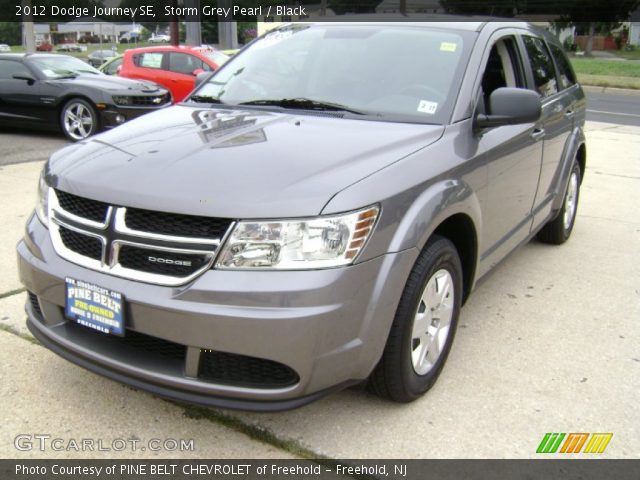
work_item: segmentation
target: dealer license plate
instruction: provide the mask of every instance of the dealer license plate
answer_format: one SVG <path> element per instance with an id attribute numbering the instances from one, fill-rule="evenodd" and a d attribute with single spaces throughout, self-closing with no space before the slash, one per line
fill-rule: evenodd
<path id="1" fill-rule="evenodd" d="M 83 326 L 108 334 L 124 336 L 124 300 L 122 294 L 87 282 L 66 277 L 65 282 L 66 288 L 65 317 Z"/>

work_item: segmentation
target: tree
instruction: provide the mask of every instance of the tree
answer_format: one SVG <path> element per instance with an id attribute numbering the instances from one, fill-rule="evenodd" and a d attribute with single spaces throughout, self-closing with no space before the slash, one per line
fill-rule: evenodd
<path id="1" fill-rule="evenodd" d="M 5 43 L 11 45 L 17 45 L 21 44 L 21 24 L 17 22 L 0 22 L 0 43 Z"/>
<path id="2" fill-rule="evenodd" d="M 631 12 L 640 4 L 639 0 L 497 0 L 490 2 L 483 0 L 441 0 L 441 4 L 448 13 L 475 15 L 487 15 L 508 17 L 521 14 L 547 14 L 559 26 L 574 26 L 587 32 L 588 36 L 586 54 L 590 56 L 593 42 L 593 37 L 599 29 L 606 29 L 619 22 L 628 20 Z"/>
<path id="3" fill-rule="evenodd" d="M 607 31 L 620 22 L 628 20 L 631 12 L 635 10 L 639 4 L 639 0 L 557 0 L 557 4 L 555 7 L 561 16 L 560 20 L 577 27 L 586 31 L 588 36 L 585 52 L 587 56 L 591 55 L 594 35 L 599 30 Z"/>

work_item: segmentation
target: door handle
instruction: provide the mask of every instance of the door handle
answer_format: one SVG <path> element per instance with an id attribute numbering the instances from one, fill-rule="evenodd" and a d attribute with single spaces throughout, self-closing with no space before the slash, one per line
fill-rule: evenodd
<path id="1" fill-rule="evenodd" d="M 535 128 L 532 132 L 530 137 L 537 141 L 541 139 L 545 136 L 546 133 L 544 129 L 540 128 Z"/>
<path id="2" fill-rule="evenodd" d="M 575 112 L 571 109 L 567 109 L 564 114 L 566 116 L 564 117 L 570 118 L 574 116 Z"/>

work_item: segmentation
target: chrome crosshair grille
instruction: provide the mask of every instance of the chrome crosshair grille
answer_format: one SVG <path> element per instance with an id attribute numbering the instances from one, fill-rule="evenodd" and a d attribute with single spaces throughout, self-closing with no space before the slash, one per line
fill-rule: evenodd
<path id="1" fill-rule="evenodd" d="M 58 190 L 49 189 L 48 197 L 51 238 L 56 252 L 65 259 L 85 267 L 122 277 L 145 282 L 170 286 L 183 284 L 193 279 L 212 266 L 218 249 L 233 225 L 232 220 L 144 210 L 113 205 L 81 197 Z"/>

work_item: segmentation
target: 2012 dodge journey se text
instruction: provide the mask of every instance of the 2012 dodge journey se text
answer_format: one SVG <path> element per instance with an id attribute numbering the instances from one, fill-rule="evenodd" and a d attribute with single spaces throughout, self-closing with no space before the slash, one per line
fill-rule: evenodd
<path id="1" fill-rule="evenodd" d="M 365 381 L 378 394 L 401 403 L 417 399 L 435 383 L 451 348 L 461 307 L 479 279 L 516 247 L 536 235 L 543 241 L 560 245 L 571 235 L 586 158 L 584 133 L 585 99 L 567 58 L 554 38 L 523 23 L 359 23 L 293 24 L 279 27 L 253 42 L 215 73 L 199 75 L 196 89 L 183 103 L 142 117 L 113 130 L 64 148 L 50 157 L 40 179 L 38 205 L 18 246 L 20 276 L 28 291 L 28 328 L 43 344 L 66 359 L 107 377 L 174 399 L 231 408 L 266 410 L 294 408 L 347 385 Z"/>

